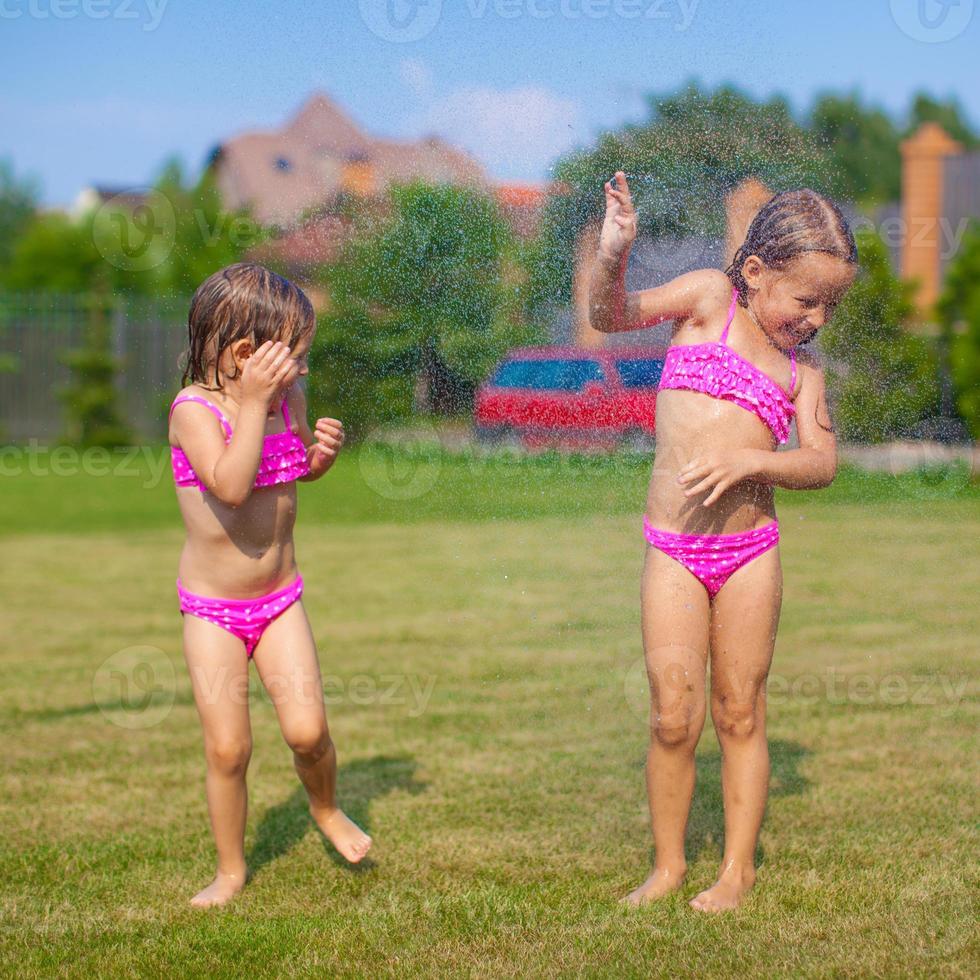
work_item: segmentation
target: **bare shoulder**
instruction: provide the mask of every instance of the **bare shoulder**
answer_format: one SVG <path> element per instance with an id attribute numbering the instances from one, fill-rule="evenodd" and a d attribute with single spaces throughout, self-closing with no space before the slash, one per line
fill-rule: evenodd
<path id="1" fill-rule="evenodd" d="M 698 277 L 697 284 L 700 301 L 695 311 L 695 323 L 702 324 L 716 318 L 720 309 L 722 317 L 726 314 L 731 303 L 733 287 L 732 282 L 722 270 L 711 268 L 697 270 L 691 274 Z"/>
<path id="2" fill-rule="evenodd" d="M 819 398 L 824 385 L 825 360 L 819 351 L 815 348 L 801 347 L 796 350 L 797 378 L 797 390 L 794 394 L 794 400 Z"/>
<path id="3" fill-rule="evenodd" d="M 707 268 L 690 271 L 672 280 L 669 286 L 684 293 L 688 299 L 684 305 L 685 313 L 675 318 L 671 342 L 682 337 L 684 342 L 696 343 L 702 341 L 701 332 L 707 327 L 720 331 L 732 298 L 732 285 L 727 275 L 719 269 Z"/>

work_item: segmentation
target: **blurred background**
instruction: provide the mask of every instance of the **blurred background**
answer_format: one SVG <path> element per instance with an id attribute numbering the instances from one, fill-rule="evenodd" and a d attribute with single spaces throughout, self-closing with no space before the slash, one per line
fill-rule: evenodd
<path id="1" fill-rule="evenodd" d="M 973 0 L 349 0 L 266 3 L 243 0 L 0 0 L 0 736 L 0 971 L 6 976 L 701 976 L 976 976 L 977 639 L 980 617 L 980 20 Z M 614 901 L 645 878 L 652 856 L 644 775 L 650 704 L 636 592 L 644 556 L 641 516 L 656 437 L 654 395 L 670 326 L 607 337 L 589 325 L 587 292 L 608 177 L 626 172 L 640 217 L 626 284 L 640 290 L 697 267 L 725 268 L 759 207 L 777 191 L 807 185 L 836 199 L 856 230 L 862 271 L 813 349 L 824 364 L 842 464 L 824 491 L 776 491 L 785 594 L 766 699 L 772 786 L 758 854 L 760 882 L 736 922 L 696 919 L 685 901 L 714 879 L 724 836 L 719 744 L 709 723 L 699 744 L 685 892 L 632 916 Z M 179 389 L 189 299 L 204 277 L 242 258 L 263 262 L 303 285 L 319 317 L 307 384 L 309 414 L 341 417 L 351 438 L 325 480 L 300 486 L 296 544 L 339 762 L 343 808 L 376 839 L 370 858 L 352 870 L 314 832 L 270 698 L 252 672 L 247 860 L 255 878 L 231 908 L 193 916 L 187 902 L 213 870 L 198 716 L 183 656 L 174 581 L 183 535 L 170 469 L 166 410 Z"/>
<path id="2" fill-rule="evenodd" d="M 167 406 L 178 386 L 188 300 L 196 285 L 214 270 L 244 257 L 260 261 L 303 284 L 320 315 L 310 397 L 318 410 L 344 418 L 353 434 L 419 417 L 453 421 L 464 439 L 479 387 L 509 351 L 531 345 L 563 345 L 558 362 L 616 342 L 662 354 L 665 329 L 605 337 L 588 325 L 587 286 L 603 206 L 602 183 L 618 167 L 630 177 L 642 227 L 627 270 L 630 289 L 655 285 L 691 268 L 727 265 L 757 208 L 777 190 L 808 185 L 839 201 L 860 239 L 863 278 L 820 339 L 842 440 L 866 445 L 909 437 L 967 444 L 980 434 L 980 237 L 980 150 L 972 3 L 826 3 L 819 17 L 802 5 L 636 0 L 382 0 L 271 9 L 261 3 L 108 3 L 11 0 L 3 9 L 0 194 L 0 423 L 5 441 L 44 440 L 111 446 L 164 438 Z M 552 368 L 510 373 L 531 389 L 576 392 L 591 374 Z M 476 434 L 514 434 L 535 420 L 520 404 L 494 404 Z M 551 427 L 596 428 L 601 414 L 584 406 Z M 592 367 L 610 397 L 630 379 Z M 644 427 L 621 419 L 616 436 Z M 639 374 L 655 385 L 656 364 Z"/>

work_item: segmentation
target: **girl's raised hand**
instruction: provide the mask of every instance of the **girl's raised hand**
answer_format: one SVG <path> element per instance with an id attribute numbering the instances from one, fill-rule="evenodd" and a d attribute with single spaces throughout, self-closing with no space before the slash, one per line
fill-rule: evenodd
<path id="1" fill-rule="evenodd" d="M 315 446 L 317 453 L 327 461 L 332 463 L 342 447 L 345 439 L 343 423 L 337 419 L 326 417 L 317 419 L 314 430 L 314 435 L 317 440 Z"/>
<path id="2" fill-rule="evenodd" d="M 599 240 L 599 250 L 605 257 L 617 261 L 631 245 L 637 234 L 637 219 L 624 172 L 618 170 L 615 175 L 616 186 L 609 180 L 605 184 L 606 213 Z"/>
<path id="3" fill-rule="evenodd" d="M 289 357 L 290 349 L 281 342 L 266 341 L 246 360 L 242 375 L 242 397 L 260 402 L 266 407 L 270 405 L 285 392 L 298 376 L 299 369 L 295 361 Z"/>

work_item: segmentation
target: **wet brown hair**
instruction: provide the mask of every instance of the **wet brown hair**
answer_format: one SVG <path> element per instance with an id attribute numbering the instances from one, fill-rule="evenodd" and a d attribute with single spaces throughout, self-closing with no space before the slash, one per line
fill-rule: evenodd
<path id="1" fill-rule="evenodd" d="M 239 339 L 250 339 L 255 350 L 267 340 L 280 340 L 292 348 L 315 328 L 315 315 L 312 305 L 303 290 L 285 278 L 256 263 L 242 262 L 227 267 L 211 275 L 195 290 L 188 317 L 188 346 L 181 384 L 185 386 L 189 383 L 209 385 L 209 368 L 218 363 L 224 351 Z M 222 389 L 220 373 L 215 370 L 217 391 Z"/>
<path id="2" fill-rule="evenodd" d="M 858 263 L 858 252 L 853 234 L 840 208 L 833 202 L 815 191 L 806 188 L 781 192 L 770 199 L 755 216 L 742 243 L 725 273 L 737 289 L 741 305 L 746 305 L 748 288 L 742 274 L 742 268 L 748 256 L 757 255 L 769 268 L 782 269 L 795 257 L 805 252 L 826 252 L 854 265 Z"/>

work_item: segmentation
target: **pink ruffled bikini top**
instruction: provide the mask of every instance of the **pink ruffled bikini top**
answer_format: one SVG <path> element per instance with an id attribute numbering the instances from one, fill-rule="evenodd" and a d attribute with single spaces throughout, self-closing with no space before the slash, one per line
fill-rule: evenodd
<path id="1" fill-rule="evenodd" d="M 253 487 L 258 488 L 292 481 L 310 473 L 306 448 L 298 435 L 292 431 L 286 400 L 281 405 L 286 428 L 284 432 L 265 435 L 260 462 Z M 182 449 L 171 445 L 171 456 L 174 479 L 177 486 L 197 486 L 203 493 L 207 489 L 195 473 Z M 218 406 L 200 396 L 189 395 L 176 398 L 170 407 L 170 415 L 177 404 L 186 401 L 198 402 L 209 408 L 217 417 L 224 428 L 226 445 L 230 440 L 232 433 L 231 425 Z"/>
<path id="2" fill-rule="evenodd" d="M 752 364 L 741 357 L 725 343 L 730 325 L 733 319 L 738 297 L 738 288 L 733 288 L 732 300 L 724 330 L 719 341 L 690 345 L 673 346 L 667 350 L 658 389 L 682 389 L 700 392 L 732 402 L 758 415 L 768 426 L 780 444 L 788 440 L 791 422 L 797 410 L 790 396 L 796 384 L 796 367 L 795 350 L 790 351 L 792 378 L 789 392 Z"/>

